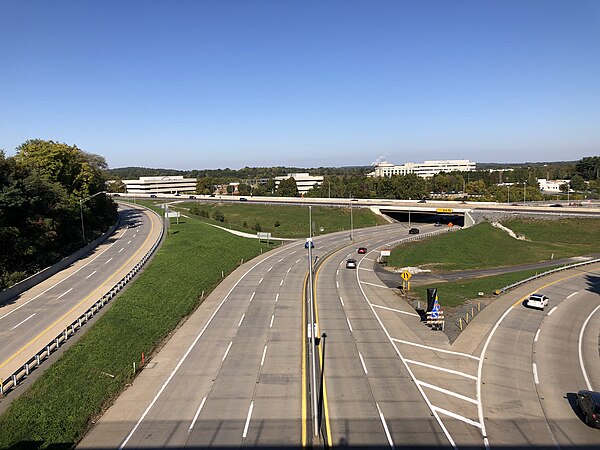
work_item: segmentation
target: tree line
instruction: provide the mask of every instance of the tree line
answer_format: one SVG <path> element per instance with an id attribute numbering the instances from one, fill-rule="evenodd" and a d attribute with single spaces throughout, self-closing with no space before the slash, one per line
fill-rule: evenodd
<path id="1" fill-rule="evenodd" d="M 0 149 L 0 250 L 0 290 L 8 287 L 38 271 L 55 263 L 105 232 L 117 220 L 117 206 L 111 199 L 103 194 L 93 195 L 105 191 L 106 178 L 104 171 L 108 165 L 102 156 L 88 153 L 74 146 L 56 142 L 36 139 L 27 141 L 17 148 L 15 156 L 9 158 Z M 87 241 L 83 242 L 82 217 Z"/>

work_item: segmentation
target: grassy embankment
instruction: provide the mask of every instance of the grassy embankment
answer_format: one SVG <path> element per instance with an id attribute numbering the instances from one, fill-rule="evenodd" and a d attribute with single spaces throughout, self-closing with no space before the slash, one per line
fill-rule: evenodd
<path id="1" fill-rule="evenodd" d="M 393 251 L 388 264 L 396 267 L 415 266 L 440 272 L 445 271 L 506 267 L 545 261 L 552 265 L 552 258 L 557 259 L 600 252 L 600 221 L 592 219 L 565 219 L 544 221 L 522 220 L 507 221 L 504 225 L 516 232 L 527 237 L 528 241 L 516 240 L 504 232 L 485 223 L 460 231 L 400 246 Z M 495 290 L 548 269 L 537 269 L 447 283 L 434 283 L 427 286 L 414 286 L 414 293 L 422 299 L 426 298 L 426 287 L 437 287 L 440 297 L 445 305 L 458 306 L 466 301 L 477 297 L 478 292 L 483 292 L 487 296 L 493 295 Z"/>
<path id="2" fill-rule="evenodd" d="M 307 237 L 309 229 L 309 212 L 307 206 L 287 206 L 258 204 L 188 202 L 172 206 L 173 210 L 196 207 L 200 211 L 204 211 L 212 219 L 216 210 L 224 214 L 225 222 L 217 222 L 210 219 L 203 219 L 218 225 L 250 233 L 256 233 L 255 225 L 259 224 L 262 232 L 270 232 L 275 237 L 298 238 Z M 313 235 L 316 235 L 346 230 L 350 230 L 351 224 L 350 208 L 312 206 Z M 387 223 L 383 218 L 374 214 L 367 208 L 352 208 L 352 217 L 354 229 L 378 225 Z"/>
<path id="3" fill-rule="evenodd" d="M 139 363 L 142 351 L 148 356 L 177 324 L 198 306 L 202 290 L 209 293 L 221 280 L 221 269 L 227 274 L 238 266 L 241 259 L 249 260 L 267 246 L 256 241 L 237 237 L 195 220 L 187 219 L 171 226 L 172 233 L 147 268 L 125 291 L 99 321 L 53 365 L 0 417 L 0 448 L 35 448 L 53 445 L 68 448 L 78 441 L 89 425 L 90 419 L 100 413 L 110 399 L 117 395 L 133 377 L 133 361 Z"/>

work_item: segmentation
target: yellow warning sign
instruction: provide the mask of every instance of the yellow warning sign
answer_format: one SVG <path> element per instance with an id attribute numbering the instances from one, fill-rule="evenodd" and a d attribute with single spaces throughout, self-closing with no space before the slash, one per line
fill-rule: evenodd
<path id="1" fill-rule="evenodd" d="M 404 271 L 401 273 L 401 277 L 404 281 L 408 281 L 411 277 L 412 276 L 408 271 Z"/>
<path id="2" fill-rule="evenodd" d="M 453 209 L 451 208 L 438 208 L 437 207 L 436 212 L 441 213 L 452 213 L 453 211 Z"/>

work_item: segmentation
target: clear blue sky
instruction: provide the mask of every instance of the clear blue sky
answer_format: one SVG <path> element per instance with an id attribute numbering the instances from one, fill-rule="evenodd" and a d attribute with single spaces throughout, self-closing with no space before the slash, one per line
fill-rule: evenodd
<path id="1" fill-rule="evenodd" d="M 9 156 L 26 139 L 39 138 L 65 142 L 104 156 L 111 167 L 138 166 L 189 169 L 282 165 L 303 167 L 368 165 L 380 157 L 398 164 L 408 161 L 467 158 L 479 162 L 567 161 L 600 154 L 600 0 L 480 1 L 289 1 L 285 0 L 229 1 L 38 1 L 0 0 L 0 146 Z"/>

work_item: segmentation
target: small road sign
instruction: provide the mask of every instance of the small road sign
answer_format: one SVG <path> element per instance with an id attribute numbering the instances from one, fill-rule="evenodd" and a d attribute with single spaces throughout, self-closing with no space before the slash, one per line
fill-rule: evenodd
<path id="1" fill-rule="evenodd" d="M 408 281 L 411 277 L 412 276 L 409 271 L 404 271 L 401 273 L 401 277 L 404 281 Z"/>

